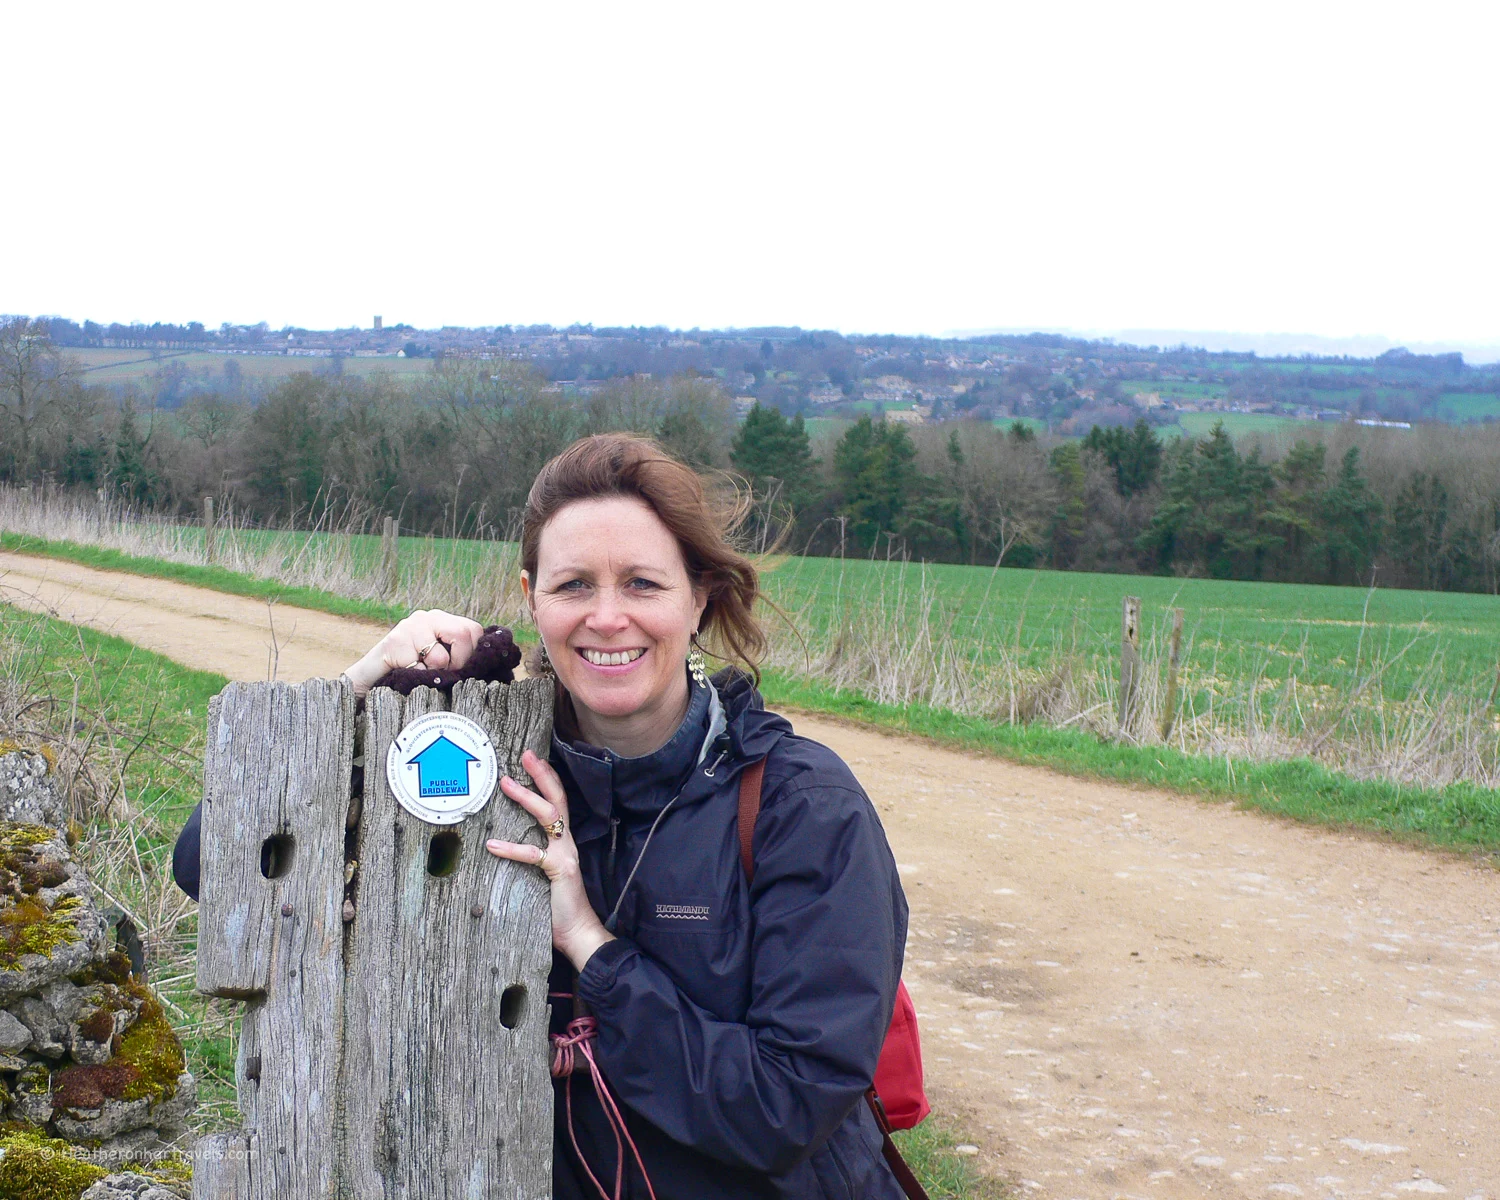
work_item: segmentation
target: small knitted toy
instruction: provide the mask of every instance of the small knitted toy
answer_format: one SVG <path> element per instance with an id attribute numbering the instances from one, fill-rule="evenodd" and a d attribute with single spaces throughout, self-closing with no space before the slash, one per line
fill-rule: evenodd
<path id="1" fill-rule="evenodd" d="M 485 628 L 470 657 L 461 668 L 436 669 L 419 664 L 409 667 L 392 669 L 372 686 L 390 688 L 408 696 L 416 687 L 427 686 L 447 693 L 460 681 L 471 679 L 510 684 L 514 678 L 514 670 L 521 660 L 521 652 L 515 644 L 511 631 L 503 626 L 493 625 Z"/>

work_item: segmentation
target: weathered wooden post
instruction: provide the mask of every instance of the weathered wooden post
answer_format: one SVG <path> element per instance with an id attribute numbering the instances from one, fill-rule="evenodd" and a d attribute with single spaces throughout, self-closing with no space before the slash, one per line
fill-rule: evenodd
<path id="1" fill-rule="evenodd" d="M 1137 685 L 1140 673 L 1139 630 L 1141 603 L 1139 597 L 1127 596 L 1123 600 L 1122 617 L 1122 632 L 1118 710 L 1119 727 L 1123 731 L 1128 732 L 1134 712 Z"/>
<path id="2" fill-rule="evenodd" d="M 381 584 L 382 594 L 388 598 L 394 596 L 399 580 L 398 546 L 399 530 L 399 520 L 388 516 L 384 520 L 381 550 Z"/>
<path id="3" fill-rule="evenodd" d="M 97 503 L 97 518 L 100 536 L 102 535 L 107 525 L 108 515 L 108 503 L 105 489 L 99 487 L 96 491 Z"/>
<path id="4" fill-rule="evenodd" d="M 214 564 L 216 557 L 214 507 L 214 498 L 210 495 L 205 495 L 202 500 L 205 549 L 207 563 Z"/>
<path id="5" fill-rule="evenodd" d="M 428 824 L 396 800 L 385 768 L 397 735 L 424 715 L 450 712 L 474 721 L 490 739 L 499 771 L 526 780 L 519 761 L 525 747 L 545 754 L 550 735 L 552 683 L 544 678 L 505 685 L 465 680 L 449 699 L 425 687 L 406 698 L 386 689 L 373 691 L 360 718 L 344 682 L 232 684 L 211 703 L 202 828 L 199 991 L 247 1001 L 236 1069 L 243 1130 L 200 1140 L 194 1179 L 195 1200 L 468 1200 L 473 1197 L 548 1200 L 551 1183 L 552 1101 L 547 1044 L 550 913 L 546 880 L 535 868 L 498 860 L 483 849 L 488 837 L 542 842 L 536 822 L 496 790 L 481 809 L 451 825 Z M 419 738 L 397 747 L 396 767 L 410 767 Z"/>
<path id="6" fill-rule="evenodd" d="M 1172 609 L 1172 619 L 1166 692 L 1161 719 L 1160 731 L 1163 741 L 1168 741 L 1174 725 L 1178 701 L 1181 645 L 1184 616 L 1184 609 L 1177 607 Z"/>

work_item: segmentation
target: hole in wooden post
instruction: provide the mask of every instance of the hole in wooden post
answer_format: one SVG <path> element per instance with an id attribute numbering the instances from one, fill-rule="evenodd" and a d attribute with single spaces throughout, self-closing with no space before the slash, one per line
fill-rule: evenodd
<path id="1" fill-rule="evenodd" d="M 260 863 L 261 873 L 267 879 L 275 880 L 284 877 L 291 868 L 295 847 L 294 839 L 288 832 L 267 837 L 261 846 Z"/>
<path id="2" fill-rule="evenodd" d="M 436 877 L 445 877 L 454 873 L 458 867 L 461 849 L 461 839 L 456 832 L 446 831 L 434 835 L 430 841 L 427 868 L 429 875 Z"/>
<path id="3" fill-rule="evenodd" d="M 508 987 L 502 992 L 500 1011 L 500 1019 L 503 1026 L 508 1029 L 514 1029 L 521 1021 L 525 1011 L 526 991 L 524 985 L 516 984 Z"/>

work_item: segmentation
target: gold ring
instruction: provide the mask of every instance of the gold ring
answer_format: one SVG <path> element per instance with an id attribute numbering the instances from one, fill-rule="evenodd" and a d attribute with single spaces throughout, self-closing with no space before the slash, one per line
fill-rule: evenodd
<path id="1" fill-rule="evenodd" d="M 547 854 L 546 848 L 541 848 L 538 860 L 535 865 L 544 869 L 544 865 L 546 860 Z"/>
<path id="2" fill-rule="evenodd" d="M 435 639 L 417 651 L 417 662 L 424 663 L 426 655 L 435 647 L 439 644 L 439 640 Z"/>
<path id="3" fill-rule="evenodd" d="M 560 839 L 564 836 L 565 827 L 562 819 L 558 818 L 553 822 L 542 827 L 554 839 Z"/>

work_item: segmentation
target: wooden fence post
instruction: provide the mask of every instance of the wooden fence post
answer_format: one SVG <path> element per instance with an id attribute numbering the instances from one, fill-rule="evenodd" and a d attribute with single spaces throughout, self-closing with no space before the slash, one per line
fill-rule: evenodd
<path id="1" fill-rule="evenodd" d="M 1122 633 L 1118 714 L 1119 726 L 1122 731 L 1128 731 L 1134 712 L 1137 686 L 1140 672 L 1139 631 L 1141 604 L 1139 597 L 1127 596 L 1123 599 L 1122 616 Z"/>
<path id="2" fill-rule="evenodd" d="M 1178 701 L 1181 645 L 1184 616 L 1184 610 L 1179 607 L 1172 609 L 1172 617 L 1167 684 L 1161 719 L 1160 731 L 1163 742 L 1168 740 L 1174 726 Z"/>
<path id="3" fill-rule="evenodd" d="M 108 513 L 108 503 L 105 489 L 99 487 L 96 491 L 97 503 L 97 517 L 100 535 L 106 529 Z"/>
<path id="4" fill-rule="evenodd" d="M 399 580 L 398 542 L 399 536 L 399 520 L 388 516 L 384 518 L 381 553 L 381 588 L 383 596 L 390 598 L 394 596 Z"/>
<path id="5" fill-rule="evenodd" d="M 491 738 L 500 770 L 526 781 L 519 759 L 525 747 L 545 754 L 551 733 L 551 680 L 502 685 L 465 680 L 450 699 L 428 688 L 406 697 L 380 688 L 357 719 L 352 693 L 344 682 L 232 684 L 210 704 L 202 834 L 198 990 L 247 1001 L 236 1071 L 243 1130 L 202 1138 L 195 1154 L 194 1200 L 334 1200 L 345 1197 L 446 1200 L 483 1196 L 546 1200 L 551 1196 L 552 1101 L 547 1034 L 551 944 L 548 888 L 540 871 L 489 856 L 483 844 L 490 837 L 542 843 L 535 821 L 496 790 L 483 809 L 454 826 L 434 826 L 409 813 L 392 795 L 384 767 L 390 745 L 406 725 L 429 712 L 452 711 L 477 722 Z"/>
<path id="6" fill-rule="evenodd" d="M 202 500 L 203 510 L 203 520 L 206 560 L 210 565 L 216 561 L 214 505 L 214 498 L 210 495 L 205 495 Z"/>

